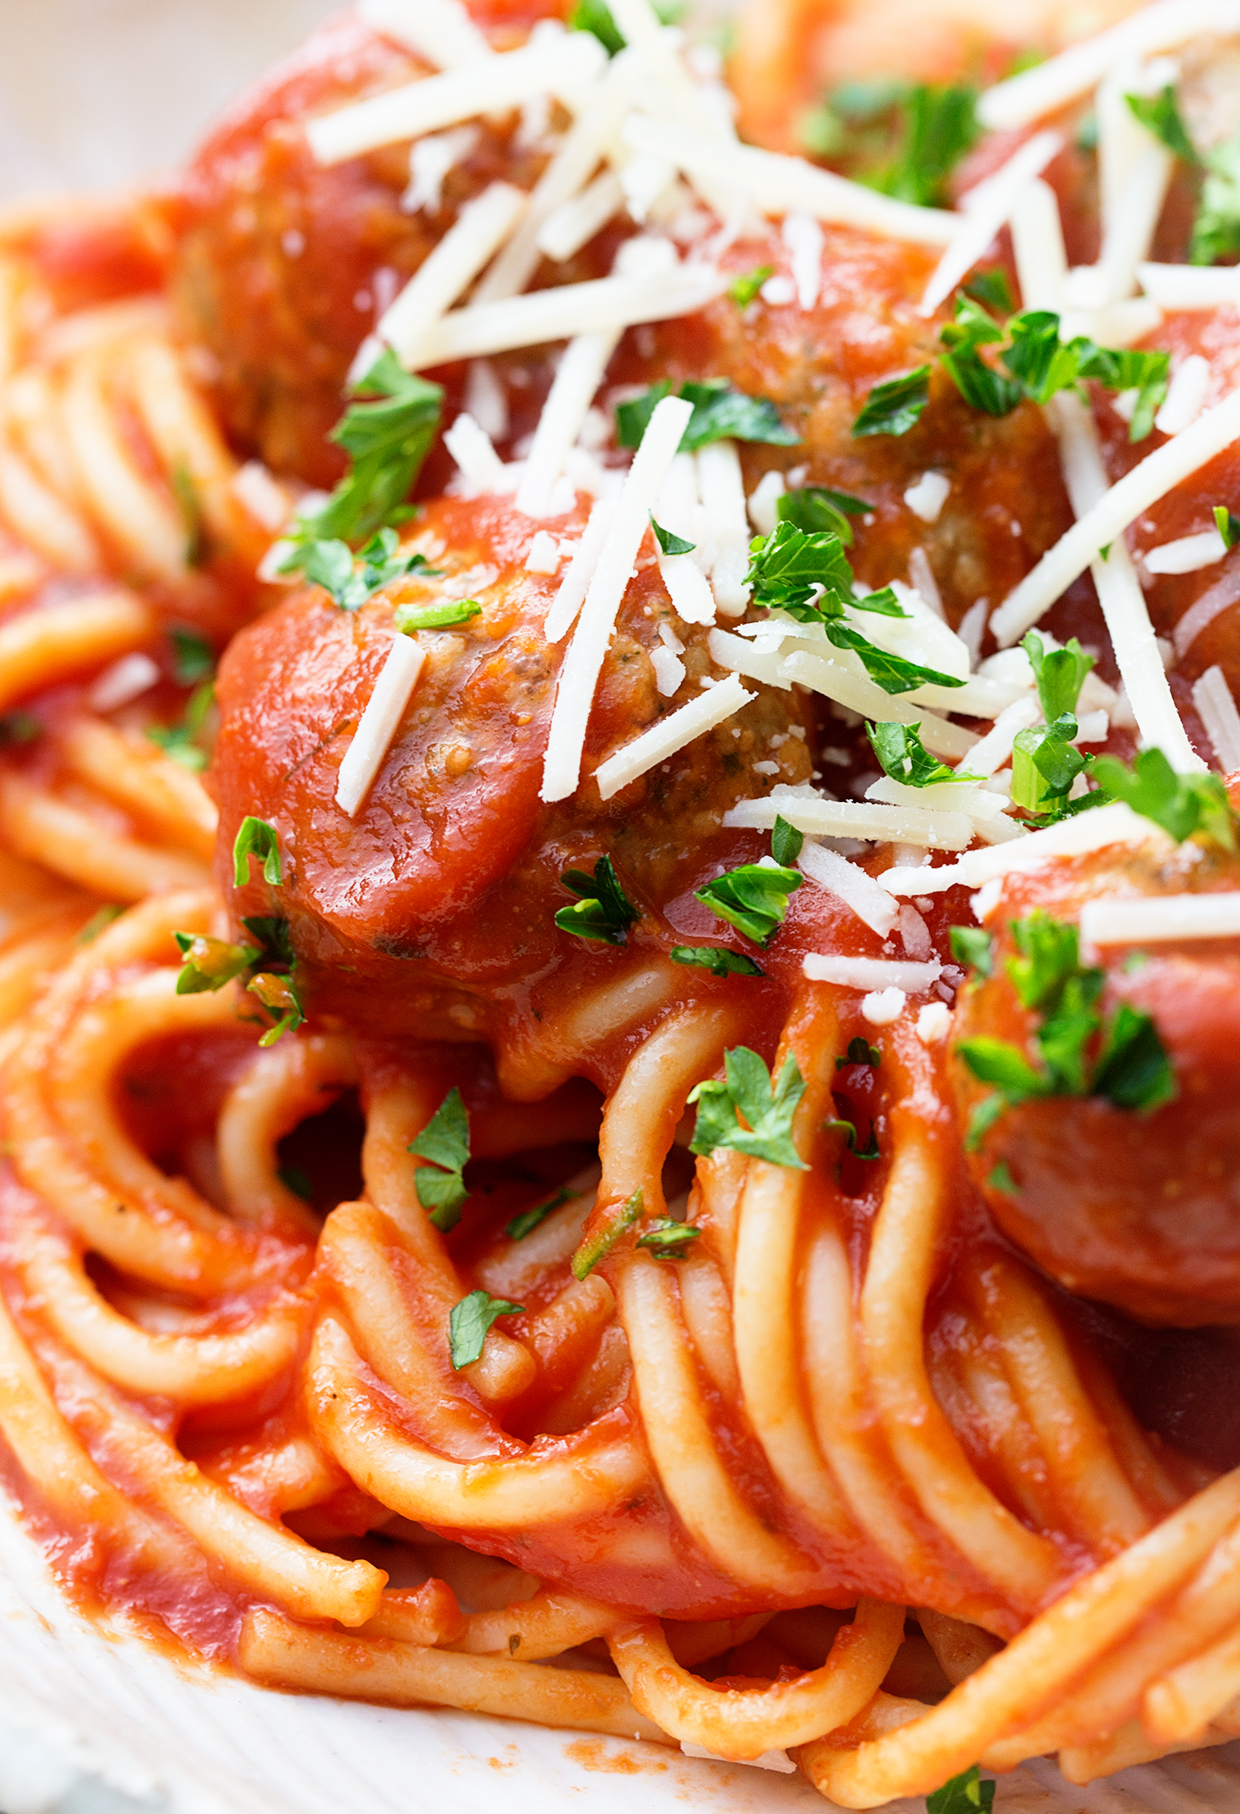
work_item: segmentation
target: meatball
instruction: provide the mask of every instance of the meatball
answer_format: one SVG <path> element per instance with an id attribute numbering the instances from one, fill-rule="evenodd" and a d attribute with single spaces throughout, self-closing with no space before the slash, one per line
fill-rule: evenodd
<path id="1" fill-rule="evenodd" d="M 212 356 L 216 405 L 237 445 L 313 485 L 331 486 L 344 468 L 340 450 L 324 438 L 341 413 L 341 394 L 353 356 L 385 305 L 428 255 L 463 205 L 500 176 L 528 189 L 545 160 L 514 145 L 511 127 L 477 122 L 473 147 L 445 176 L 439 208 L 403 212 L 399 201 L 409 182 L 409 144 L 393 145 L 333 168 L 318 167 L 299 122 L 356 98 L 432 73 L 409 52 L 378 35 L 350 12 L 333 19 L 224 119 L 190 166 L 183 186 L 187 218 L 176 261 L 175 290 L 181 325 Z M 506 24 L 503 38 L 520 37 L 539 9 L 531 4 Z"/>
<path id="2" fill-rule="evenodd" d="M 1175 1078 L 1175 1098 L 1143 1115 L 1097 1096 L 1056 1095 L 1006 1107 L 969 1161 L 992 1214 L 1004 1232 L 1073 1294 L 1104 1301 L 1147 1323 L 1190 1326 L 1240 1321 L 1240 978 L 1240 942 L 1211 940 L 1208 945 L 1158 945 L 1152 952 L 1106 948 L 1099 1008 L 1107 1021 L 1122 1003 L 1151 1017 Z M 998 928 L 993 973 L 962 990 L 954 1019 L 957 1040 L 986 1035 L 1013 1042 L 1025 1053 L 1036 1020 L 1019 1001 L 1006 964 L 1015 952 L 1010 925 L 1040 909 L 1059 921 L 1074 922 L 1086 900 L 1103 896 L 1233 890 L 1240 886 L 1240 858 L 1190 842 L 1165 861 L 1148 852 L 1108 851 L 1010 879 L 989 924 Z M 954 1068 L 959 1107 L 966 1120 L 987 1090 L 958 1058 Z"/>
<path id="3" fill-rule="evenodd" d="M 410 544 L 433 561 L 437 574 L 416 574 L 378 593 L 354 614 L 341 611 L 317 588 L 305 589 L 236 637 L 222 662 L 218 686 L 221 720 L 212 776 L 221 811 L 221 874 L 238 914 L 284 913 L 314 1006 L 378 1033 L 418 1029 L 478 1037 L 536 981 L 571 959 L 593 962 L 601 950 L 555 929 L 554 913 L 572 901 L 558 878 L 608 854 L 641 918 L 630 934 L 631 952 L 670 944 L 661 910 L 692 884 L 734 801 L 809 778 L 809 758 L 793 694 L 764 689 L 740 714 L 603 803 L 590 777 L 604 757 L 714 677 L 703 628 L 674 623 L 684 645 L 685 681 L 670 699 L 658 695 L 650 655 L 671 612 L 648 533 L 623 604 L 591 712 L 581 786 L 573 799 L 549 808 L 538 797 L 557 672 L 566 644 L 548 644 L 542 626 L 558 582 L 523 567 L 534 526 L 505 500 L 439 501 L 426 508 Z M 416 691 L 369 796 L 352 821 L 335 802 L 338 767 L 391 645 L 394 606 L 468 596 L 482 604 L 481 614 L 455 627 L 419 632 L 428 656 Z M 274 902 L 259 879 L 233 894 L 229 853 L 241 819 L 253 813 L 275 825 L 285 857 L 285 877 Z M 555 525 L 559 534 L 579 532 L 585 507 Z"/>

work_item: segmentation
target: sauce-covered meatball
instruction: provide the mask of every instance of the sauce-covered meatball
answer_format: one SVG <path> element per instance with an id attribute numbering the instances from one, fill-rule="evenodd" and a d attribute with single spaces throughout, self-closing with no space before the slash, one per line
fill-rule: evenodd
<path id="1" fill-rule="evenodd" d="M 1112 947 L 1080 955 L 1081 968 L 1102 972 L 1102 989 L 1092 1006 L 1104 1025 L 1084 1046 L 1086 1074 L 1122 1006 L 1151 1020 L 1171 1071 L 1160 1083 L 1157 1056 L 1135 1083 L 1135 1099 L 1152 1102 L 1145 1113 L 1100 1093 L 1037 1096 L 1004 1108 L 969 1160 L 996 1222 L 1015 1242 L 1074 1294 L 1107 1302 L 1147 1322 L 1189 1326 L 1240 1320 L 1240 944 L 1212 939 L 1207 945 Z M 1012 930 L 1038 913 L 1071 928 L 1085 902 L 1106 897 L 1234 890 L 1240 885 L 1240 858 L 1194 841 L 1164 853 L 1115 848 L 1010 878 L 989 923 L 996 933 L 992 972 L 962 990 L 955 1017 L 958 1042 L 986 1036 L 1008 1042 L 1037 1065 L 1035 1034 L 1046 1018 L 1045 1004 L 1024 1007 L 1009 966 L 1022 960 Z M 972 1117 L 989 1089 L 959 1059 L 955 1068 L 961 1116 Z M 1066 1015 L 1090 1010 L 1088 982 L 1079 1001 L 1064 1000 Z"/>
<path id="2" fill-rule="evenodd" d="M 543 625 L 558 582 L 523 565 L 536 526 L 504 500 L 447 500 L 429 505 L 407 547 L 422 551 L 437 571 L 413 574 L 347 614 L 315 587 L 302 591 L 233 640 L 219 673 L 221 724 L 213 771 L 225 863 L 240 821 L 251 813 L 274 824 L 288 862 L 279 900 L 315 1004 L 382 1033 L 408 1030 L 415 1004 L 420 1027 L 438 1023 L 446 1036 L 477 1036 L 532 982 L 586 947 L 555 928 L 554 913 L 572 901 L 559 876 L 608 855 L 641 918 L 630 936 L 631 948 L 671 943 L 659 914 L 707 860 L 725 812 L 737 799 L 808 779 L 810 760 L 795 696 L 753 685 L 758 697 L 737 716 L 603 802 L 591 777 L 604 757 L 719 677 L 709 658 L 706 629 L 672 619 L 649 534 L 623 604 L 591 710 L 580 789 L 563 805 L 544 806 L 539 793 L 556 680 L 566 643 L 548 643 Z M 352 820 L 336 802 L 338 770 L 393 641 L 395 606 L 470 597 L 482 612 L 455 626 L 417 633 L 427 656 L 418 684 L 367 799 Z M 660 696 L 650 656 L 673 621 L 686 674 L 676 694 Z M 260 881 L 235 894 L 238 914 L 267 911 Z M 566 539 L 580 531 L 584 506 L 556 526 Z"/>

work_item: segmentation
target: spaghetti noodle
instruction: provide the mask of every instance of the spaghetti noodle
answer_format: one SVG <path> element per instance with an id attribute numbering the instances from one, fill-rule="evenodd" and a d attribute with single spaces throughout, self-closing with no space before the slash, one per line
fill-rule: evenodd
<path id="1" fill-rule="evenodd" d="M 1147 656 L 1233 563 L 1235 452 L 1193 454 L 1192 421 L 1233 382 L 1235 311 L 1215 300 L 1162 318 L 1136 273 L 1240 248 L 1196 71 L 1204 54 L 1152 9 L 982 100 L 983 138 L 955 67 L 918 68 L 905 122 L 837 92 L 813 128 L 819 163 L 788 156 L 789 44 L 824 28 L 828 76 L 855 75 L 857 20 L 807 6 L 754 9 L 767 52 L 740 63 L 746 126 L 772 153 L 734 139 L 704 50 L 688 57 L 642 0 L 622 0 L 584 48 L 536 9 L 421 6 L 340 18 L 216 132 L 176 196 L 22 210 L 0 224 L 0 857 L 5 919 L 0 957 L 0 1453 L 9 1490 L 80 1605 L 275 1688 L 473 1710 L 758 1761 L 785 1752 L 829 1799 L 862 1809 L 1051 1752 L 1072 1782 L 1240 1732 L 1240 1449 L 1221 1417 L 1240 1291 L 1234 1184 L 1237 830 L 1222 778 L 1236 650 L 1224 602 L 1169 679 Z M 1016 650 L 985 642 L 987 620 L 1122 474 L 1163 446 L 1164 490 Z M 999 249 L 937 310 L 925 303 L 990 211 Z M 1081 120 L 1097 88 L 1101 203 Z M 922 131 L 932 110 L 955 150 L 939 170 Z M 1140 551 L 1193 537 L 1199 550 L 1145 563 Z M 557 375 L 545 344 L 575 323 Z"/>

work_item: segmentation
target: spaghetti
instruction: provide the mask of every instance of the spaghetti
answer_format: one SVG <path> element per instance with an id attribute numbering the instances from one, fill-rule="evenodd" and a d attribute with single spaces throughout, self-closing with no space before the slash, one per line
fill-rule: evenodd
<path id="1" fill-rule="evenodd" d="M 1170 266 L 1239 230 L 1200 173 L 1217 154 L 1194 73 L 1204 53 L 1152 7 L 1041 72 L 990 88 L 945 168 L 840 91 L 815 126 L 819 164 L 787 156 L 788 44 L 827 24 L 829 74 L 856 74 L 841 20 L 804 6 L 753 11 L 768 53 L 740 64 L 749 147 L 725 123 L 709 66 L 630 0 L 584 45 L 535 10 L 420 5 L 339 19 L 216 132 L 176 196 L 21 211 L 0 224 L 0 857 L 5 919 L 0 957 L 0 1447 L 7 1486 L 80 1605 L 275 1688 L 474 1710 L 755 1761 L 786 1752 L 825 1797 L 861 1809 L 1053 1752 L 1071 1782 L 1240 1733 L 1240 1447 L 1215 1411 L 1234 1376 L 1237 830 L 1224 781 L 1235 642 L 1221 603 L 1169 679 L 1149 655 L 1233 563 L 1235 450 L 1180 439 L 1233 382 L 1235 311 L 1215 300 L 1162 317 L 1136 275 Z M 1129 548 L 1120 533 L 1017 650 L 984 641 L 989 605 L 1036 600 L 1038 566 L 1125 473 L 1166 446 Z M 1101 230 L 1079 120 L 1097 88 Z M 929 304 L 954 259 L 972 286 Z M 1135 196 L 1146 239 L 1116 237 Z M 900 183 L 865 164 L 896 149 Z M 545 343 L 574 326 L 556 374 Z"/>

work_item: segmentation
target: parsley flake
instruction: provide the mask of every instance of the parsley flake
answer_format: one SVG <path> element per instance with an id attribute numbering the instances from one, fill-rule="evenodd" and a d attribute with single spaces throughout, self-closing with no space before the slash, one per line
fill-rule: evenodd
<path id="1" fill-rule="evenodd" d="M 506 1226 L 506 1233 L 509 1239 L 516 1241 L 524 1239 L 531 1233 L 550 1215 L 570 1200 L 573 1193 L 567 1188 L 561 1188 L 553 1196 L 512 1218 Z"/>
<path id="2" fill-rule="evenodd" d="M 835 1058 L 835 1067 L 837 1071 L 852 1065 L 864 1065 L 875 1069 L 881 1064 L 881 1050 L 867 1041 L 863 1036 L 854 1036 L 850 1041 L 844 1056 Z"/>
<path id="3" fill-rule="evenodd" d="M 672 961 L 684 966 L 699 967 L 720 978 L 731 975 L 760 976 L 765 974 L 757 963 L 746 955 L 734 952 L 724 947 L 694 947 L 679 945 L 671 947 L 669 954 Z"/>
<path id="4" fill-rule="evenodd" d="M 660 525 L 651 514 L 649 520 L 661 552 L 665 555 L 684 555 L 694 551 L 696 544 L 683 538 Z"/>
<path id="5" fill-rule="evenodd" d="M 843 1132 L 846 1137 L 847 1150 L 857 1159 L 865 1161 L 873 1161 L 880 1158 L 876 1129 L 872 1122 L 869 1137 L 863 1146 L 858 1144 L 857 1129 L 854 1123 L 846 1119 L 832 1118 L 823 1122 L 822 1127 L 825 1132 Z"/>
<path id="6" fill-rule="evenodd" d="M 1226 506 L 1218 505 L 1212 510 L 1215 524 L 1227 550 L 1231 550 L 1240 540 L 1240 518 L 1233 514 Z"/>
<path id="7" fill-rule="evenodd" d="M 794 1056 L 788 1055 L 773 1089 L 770 1071 L 759 1055 L 743 1045 L 724 1053 L 726 1082 L 714 1079 L 697 1084 L 687 1101 L 699 1105 L 691 1151 L 704 1156 L 722 1147 L 792 1169 L 808 1170 L 791 1139 L 792 1120 L 806 1086 Z"/>
<path id="8" fill-rule="evenodd" d="M 644 1205 L 644 1192 L 639 1188 L 623 1203 L 611 1205 L 597 1220 L 576 1249 L 570 1261 L 570 1270 L 579 1282 L 585 1279 L 624 1235 L 642 1216 Z"/>
<path id="9" fill-rule="evenodd" d="M 205 637 L 192 628 L 171 626 L 167 632 L 172 651 L 172 675 L 178 685 L 189 688 L 214 677 L 215 669 L 215 656 L 211 645 Z"/>
<path id="10" fill-rule="evenodd" d="M 766 263 L 735 279 L 727 291 L 728 296 L 739 309 L 744 310 L 755 300 L 763 285 L 774 273 L 774 267 Z"/>
<path id="11" fill-rule="evenodd" d="M 1125 802 L 1132 810 L 1152 820 L 1179 843 L 1192 836 L 1231 852 L 1236 849 L 1235 818 L 1222 777 L 1210 773 L 1177 774 L 1162 751 L 1155 747 L 1138 752 L 1130 769 L 1115 756 L 1098 756 L 1091 765 L 1091 773 L 1104 796 Z"/>
<path id="12" fill-rule="evenodd" d="M 844 546 L 851 546 L 854 538 L 849 518 L 865 514 L 871 507 L 862 500 L 832 488 L 817 486 L 806 486 L 782 492 L 775 507 L 777 520 L 789 522 L 808 533 L 828 532 L 837 535 Z"/>
<path id="13" fill-rule="evenodd" d="M 260 954 L 257 948 L 245 944 L 233 943 L 204 935 L 176 932 L 173 936 L 184 960 L 177 979 L 175 993 L 181 995 L 217 991 L 251 965 Z"/>
<path id="14" fill-rule="evenodd" d="M 803 878 L 797 870 L 777 864 L 748 864 L 725 872 L 696 891 L 693 897 L 761 946 L 766 946 L 786 917 L 788 896 L 802 885 Z"/>
<path id="15" fill-rule="evenodd" d="M 233 850 L 234 874 L 234 887 L 239 888 L 247 885 L 250 879 L 249 861 L 251 857 L 259 862 L 263 879 L 269 886 L 279 886 L 282 880 L 282 869 L 277 835 L 271 825 L 257 817 L 247 816 L 242 821 L 235 838 Z"/>
<path id="16" fill-rule="evenodd" d="M 994 1801 L 995 1783 L 981 1779 L 978 1768 L 975 1764 L 926 1797 L 926 1814 L 990 1814 Z"/>
<path id="17" fill-rule="evenodd" d="M 323 587 L 340 609 L 351 612 L 358 610 L 378 589 L 415 572 L 435 573 L 421 553 L 398 554 L 398 534 L 389 527 L 378 531 L 356 557 L 344 540 L 316 540 L 300 544 L 281 570 L 301 569 L 308 580 Z"/>
<path id="18" fill-rule="evenodd" d="M 981 977 L 989 978 L 993 970 L 993 936 L 980 926 L 954 926 L 949 927 L 949 938 L 951 953 L 957 964 L 975 970 Z"/>
<path id="19" fill-rule="evenodd" d="M 267 1029 L 259 1041 L 261 1047 L 271 1047 L 287 1032 L 294 1032 L 305 1022 L 305 1011 L 298 987 L 292 977 L 264 970 L 255 974 L 245 987 L 275 1018 L 275 1023 Z"/>
<path id="20" fill-rule="evenodd" d="M 771 853 L 776 863 L 782 866 L 790 866 L 795 863 L 803 848 L 805 835 L 797 829 L 781 816 L 777 815 L 771 838 Z"/>
<path id="21" fill-rule="evenodd" d="M 945 765 L 927 751 L 920 738 L 920 724 L 906 725 L 894 722 L 867 724 L 867 736 L 882 769 L 889 778 L 916 788 L 970 778 Z"/>
<path id="22" fill-rule="evenodd" d="M 874 386 L 868 393 L 865 404 L 853 423 L 851 432 L 854 437 L 885 435 L 899 436 L 905 434 L 918 422 L 928 403 L 931 366 L 926 364 L 909 373 Z"/>
<path id="23" fill-rule="evenodd" d="M 736 389 L 726 378 L 714 378 L 699 382 L 685 382 L 675 394 L 694 405 L 679 446 L 679 451 L 692 451 L 724 438 L 747 442 L 794 446 L 800 439 L 782 423 L 776 406 L 770 399 L 751 396 Z M 620 446 L 638 447 L 657 404 L 674 392 L 670 381 L 662 380 L 616 409 L 616 431 Z"/>
<path id="24" fill-rule="evenodd" d="M 161 748 L 169 759 L 192 773 L 206 768 L 209 758 L 200 740 L 207 715 L 215 699 L 214 682 L 208 679 L 202 682 L 191 695 L 181 720 L 172 726 L 153 725 L 146 728 L 146 737 Z"/>
<path id="25" fill-rule="evenodd" d="M 636 1247 L 649 1251 L 655 1259 L 680 1258 L 699 1236 L 701 1231 L 696 1226 L 666 1218 L 655 1219 L 637 1239 Z"/>
<path id="26" fill-rule="evenodd" d="M 581 870 L 571 869 L 561 875 L 561 884 L 580 899 L 555 913 L 555 924 L 559 929 L 579 937 L 622 946 L 627 940 L 627 930 L 640 916 L 639 911 L 623 892 L 610 857 L 605 855 L 596 860 L 592 876 Z"/>
<path id="27" fill-rule="evenodd" d="M 443 397 L 442 387 L 405 371 L 392 350 L 386 349 L 350 393 L 356 398 L 328 436 L 350 456 L 350 470 L 322 507 L 311 516 L 298 519 L 293 550 L 284 570 L 296 569 L 298 549 L 323 541 L 368 542 L 376 531 L 399 516 L 438 431 Z"/>
<path id="28" fill-rule="evenodd" d="M 1174 86 L 1169 83 L 1156 95 L 1125 94 L 1125 101 L 1135 118 L 1173 154 L 1189 164 L 1196 164 L 1200 162 L 1196 149 L 1189 136 L 1180 113 Z"/>
<path id="29" fill-rule="evenodd" d="M 419 1135 L 406 1148 L 412 1154 L 431 1163 L 417 1168 L 414 1175 L 416 1193 L 432 1224 L 442 1232 L 448 1232 L 459 1223 L 462 1207 L 470 1195 L 463 1182 L 463 1171 L 470 1158 L 469 1137 L 469 1117 L 458 1087 L 453 1086 Z"/>
<path id="30" fill-rule="evenodd" d="M 482 606 L 474 599 L 462 599 L 423 606 L 401 605 L 397 607 L 394 616 L 397 630 L 406 634 L 412 634 L 420 630 L 453 627 L 470 621 L 481 614 Z"/>
<path id="31" fill-rule="evenodd" d="M 458 1371 L 478 1360 L 482 1354 L 486 1337 L 496 1320 L 502 1316 L 524 1313 L 524 1306 L 502 1298 L 493 1297 L 483 1289 L 476 1289 L 468 1294 L 452 1308 L 449 1318 L 449 1345 L 452 1368 Z"/>

